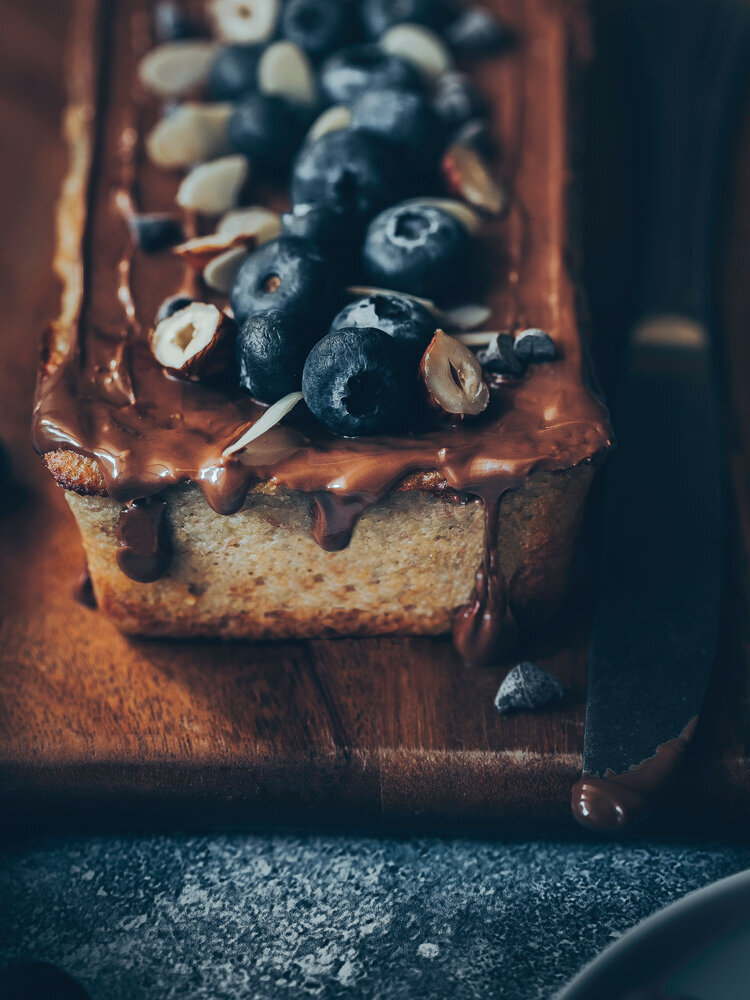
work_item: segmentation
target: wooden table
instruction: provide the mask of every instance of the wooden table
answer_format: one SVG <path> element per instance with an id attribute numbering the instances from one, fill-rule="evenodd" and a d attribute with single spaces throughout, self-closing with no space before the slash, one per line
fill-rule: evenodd
<path id="1" fill-rule="evenodd" d="M 73 601 L 72 587 L 83 565 L 79 540 L 62 495 L 29 447 L 29 421 L 39 334 L 56 309 L 57 290 L 50 276 L 53 204 L 66 163 L 58 131 L 66 5 L 49 0 L 6 0 L 0 44 L 0 177 L 2 340 L 8 353 L 0 369 L 0 433 L 11 448 L 17 486 L 7 495 L 0 523 L 0 789 L 6 819 L 43 815 L 58 825 L 76 818 L 254 822 L 266 819 L 296 823 L 431 824 L 481 830 L 538 827 L 574 828 L 568 812 L 569 789 L 580 768 L 585 704 L 586 601 L 580 598 L 551 629 L 520 653 L 553 670 L 568 687 L 565 702 L 549 711 L 501 719 L 491 702 L 506 667 L 468 672 L 458 664 L 449 641 L 420 639 L 245 644 L 138 642 L 121 637 L 102 617 Z M 673 798 L 672 822 L 736 830 L 749 816 L 750 674 L 748 652 L 750 501 L 747 488 L 750 465 L 750 298 L 746 279 L 750 271 L 750 118 L 748 114 L 733 173 L 731 207 L 725 229 L 727 454 L 732 483 L 731 552 L 721 649 L 700 728 Z"/>

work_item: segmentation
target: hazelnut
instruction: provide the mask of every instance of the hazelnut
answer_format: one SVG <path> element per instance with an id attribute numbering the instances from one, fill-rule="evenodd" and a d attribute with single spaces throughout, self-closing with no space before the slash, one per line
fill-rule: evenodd
<path id="1" fill-rule="evenodd" d="M 481 366 L 472 351 L 457 340 L 448 336 L 441 330 L 437 330 L 423 356 L 419 371 L 426 393 L 428 405 L 443 416 L 476 416 L 485 410 L 489 401 L 489 390 L 483 379 Z"/>
<path id="2" fill-rule="evenodd" d="M 217 374 L 228 366 L 233 356 L 233 347 L 237 329 L 236 323 L 214 305 L 194 302 L 161 321 L 151 332 L 149 340 L 151 350 L 156 360 L 167 369 L 195 381 Z"/>

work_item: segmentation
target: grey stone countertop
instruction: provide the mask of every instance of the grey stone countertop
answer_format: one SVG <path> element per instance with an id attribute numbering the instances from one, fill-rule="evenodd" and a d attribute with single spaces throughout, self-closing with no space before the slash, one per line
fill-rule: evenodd
<path id="1" fill-rule="evenodd" d="M 289 998 L 505 998 L 535 1000 L 549 997 L 607 944 L 646 916 L 692 890 L 750 866 L 750 846 L 701 842 L 419 839 L 405 840 L 346 836 L 230 833 L 210 835 L 52 836 L 0 846 L 0 963 L 28 958 L 50 960 L 80 980 L 94 1000 Z"/>

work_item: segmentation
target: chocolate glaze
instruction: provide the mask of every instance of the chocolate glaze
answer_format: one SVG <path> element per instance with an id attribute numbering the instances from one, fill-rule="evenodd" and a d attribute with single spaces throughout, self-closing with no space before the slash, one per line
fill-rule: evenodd
<path id="1" fill-rule="evenodd" d="M 655 755 L 620 775 L 609 771 L 602 777 L 584 775 L 572 788 L 571 805 L 574 817 L 584 826 L 598 832 L 612 832 L 622 830 L 646 818 L 652 810 L 657 795 L 661 795 L 678 766 L 697 725 L 697 715 L 688 724 L 680 735 L 658 746 Z"/>
<path id="2" fill-rule="evenodd" d="M 146 335 L 161 301 L 194 280 L 181 262 L 169 253 L 147 258 L 133 244 L 127 220 L 131 211 L 174 211 L 178 177 L 147 162 L 142 139 L 160 111 L 135 85 L 137 62 L 148 46 L 148 0 L 124 0 L 103 6 L 107 43 L 96 107 L 96 146 L 90 186 L 84 261 L 85 288 L 74 348 L 40 378 L 34 415 L 34 443 L 40 453 L 66 448 L 97 460 L 109 495 L 122 503 L 154 495 L 169 486 L 190 481 L 198 485 L 213 510 L 228 515 L 241 508 L 248 490 L 259 479 L 313 496 L 312 534 L 325 549 L 345 546 L 358 515 L 410 475 L 438 473 L 447 486 L 465 496 L 477 496 L 487 504 L 485 551 L 469 608 L 458 618 L 457 641 L 466 660 L 486 661 L 511 620 L 505 583 L 495 557 L 496 510 L 501 495 L 537 469 L 559 471 L 596 458 L 610 445 L 607 411 L 587 383 L 586 365 L 576 328 L 573 293 L 562 259 L 565 228 L 562 179 L 567 172 L 565 100 L 559 89 L 566 49 L 563 36 L 548 49 L 530 44 L 506 60 L 488 61 L 478 70 L 479 85 L 496 97 L 494 126 L 506 152 L 502 167 L 516 198 L 506 222 L 487 224 L 480 258 L 491 287 L 481 297 L 492 309 L 492 328 L 547 327 L 555 339 L 561 358 L 552 364 L 532 366 L 523 381 L 494 387 L 488 411 L 472 423 L 352 440 L 332 436 L 299 407 L 283 427 L 279 425 L 243 453 L 226 460 L 221 453 L 265 409 L 228 379 L 225 386 L 189 382 L 166 374 L 153 360 Z M 544 0 L 516 1 L 503 8 L 523 37 L 532 38 L 550 18 Z M 281 199 L 261 192 L 257 197 L 281 208 Z"/>
<path id="3" fill-rule="evenodd" d="M 166 521 L 166 500 L 154 497 L 131 500 L 120 513 L 115 532 L 118 543 L 116 558 L 118 566 L 122 572 L 137 582 L 148 583 L 159 579 L 168 567 L 171 558 L 172 548 Z"/>

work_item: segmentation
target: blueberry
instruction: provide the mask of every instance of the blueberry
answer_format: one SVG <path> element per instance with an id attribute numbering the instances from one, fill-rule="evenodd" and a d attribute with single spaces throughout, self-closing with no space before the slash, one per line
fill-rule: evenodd
<path id="1" fill-rule="evenodd" d="M 284 166 L 289 163 L 301 139 L 304 123 L 300 110 L 281 96 L 254 93 L 246 95 L 236 107 L 229 120 L 228 135 L 234 149 L 263 166 Z"/>
<path id="2" fill-rule="evenodd" d="M 521 662 L 512 668 L 503 681 L 496 695 L 494 705 L 501 714 L 506 714 L 515 710 L 534 709 L 543 707 L 562 698 L 564 694 L 564 687 L 556 677 L 531 662 Z"/>
<path id="3" fill-rule="evenodd" d="M 133 216 L 130 220 L 130 227 L 138 246 L 144 253 L 153 254 L 174 246 L 183 241 L 184 235 L 180 220 L 172 216 L 160 214 L 142 214 Z"/>
<path id="4" fill-rule="evenodd" d="M 381 330 L 366 328 L 344 328 L 328 334 L 313 347 L 304 365 L 302 387 L 306 403 L 315 416 L 332 431 L 343 436 L 356 436 L 402 429 L 413 401 L 416 376 L 410 357 L 399 342 Z"/>
<path id="5" fill-rule="evenodd" d="M 153 24 L 154 34 L 157 42 L 162 43 L 188 39 L 194 37 L 196 33 L 195 27 L 182 11 L 179 4 L 170 0 L 163 0 L 155 5 L 153 12 Z"/>
<path id="6" fill-rule="evenodd" d="M 350 216 L 341 208 L 334 205 L 318 204 L 300 204 L 294 206 L 291 212 L 282 213 L 282 225 L 284 234 L 301 237 L 310 240 L 317 245 L 327 254 L 337 256 L 351 248 L 356 239 L 356 226 Z"/>
<path id="7" fill-rule="evenodd" d="M 516 337 L 513 344 L 515 354 L 525 363 L 547 362 L 555 359 L 556 355 L 555 345 L 551 337 L 544 331 L 532 328 L 520 332 Z"/>
<path id="8" fill-rule="evenodd" d="M 439 144 L 439 127 L 435 115 L 424 97 L 417 93 L 401 89 L 387 88 L 376 88 L 361 94 L 354 103 L 352 109 L 352 128 L 379 136 L 401 149 L 417 167 L 423 167 L 436 161 Z"/>
<path id="9" fill-rule="evenodd" d="M 420 90 L 422 85 L 419 71 L 411 64 L 382 50 L 377 45 L 356 45 L 341 49 L 326 60 L 321 69 L 320 80 L 322 88 L 331 102 L 337 104 L 349 104 L 365 91 L 378 87 L 393 87 L 416 90 Z"/>
<path id="10" fill-rule="evenodd" d="M 372 328 L 380 330 L 397 340 L 420 358 L 435 333 L 436 323 L 431 313 L 419 303 L 400 296 L 383 294 L 364 297 L 356 300 L 344 307 L 332 321 L 331 332 L 344 328 Z"/>
<path id="11" fill-rule="evenodd" d="M 476 56 L 495 53 L 508 47 L 513 43 L 514 37 L 512 31 L 491 12 L 480 8 L 469 8 L 459 15 L 447 28 L 445 34 L 446 39 L 456 54 L 462 56 Z"/>
<path id="12" fill-rule="evenodd" d="M 261 46 L 251 45 L 227 45 L 221 49 L 212 64 L 207 85 L 209 96 L 218 101 L 231 101 L 255 90 L 257 83 L 257 67 L 263 50 Z"/>
<path id="13" fill-rule="evenodd" d="M 236 348 L 240 384 L 259 400 L 269 403 L 300 389 L 303 369 L 306 358 L 316 338 L 309 325 L 301 318 L 275 309 L 249 317 L 243 324 L 237 337 Z"/>
<path id="14" fill-rule="evenodd" d="M 321 204 L 333 205 L 360 221 L 366 221 L 386 205 L 396 200 L 401 192 L 397 159 L 391 146 L 378 137 L 350 130 L 338 130 L 327 134 L 304 146 L 298 156 L 293 169 L 291 188 L 293 204 Z"/>
<path id="15" fill-rule="evenodd" d="M 424 297 L 442 299 L 457 287 L 467 273 L 471 242 L 466 228 L 453 216 L 433 206 L 404 204 L 387 209 L 375 218 L 368 229 L 363 248 L 363 267 L 366 278 L 372 284 Z"/>
<path id="16" fill-rule="evenodd" d="M 158 310 L 156 316 L 156 323 L 158 323 L 190 305 L 195 301 L 192 297 L 182 294 L 177 294 L 169 297 L 163 301 Z"/>
<path id="17" fill-rule="evenodd" d="M 370 38 L 377 39 L 389 28 L 394 25 L 405 22 L 424 25 L 440 32 L 456 14 L 455 6 L 448 0 L 362 0 L 361 9 L 361 18 L 365 29 Z"/>
<path id="18" fill-rule="evenodd" d="M 287 0 L 281 19 L 281 33 L 284 38 L 299 45 L 315 61 L 323 58 L 348 41 L 350 22 L 350 9 L 348 4 L 337 0 Z"/>
<path id="19" fill-rule="evenodd" d="M 519 378 L 523 376 L 525 371 L 525 364 L 514 349 L 514 339 L 510 334 L 500 333 L 494 337 L 486 348 L 478 352 L 477 357 L 481 365 L 489 372 L 509 378 Z"/>
<path id="20" fill-rule="evenodd" d="M 452 132 L 474 119 L 481 119 L 487 115 L 489 108 L 488 100 L 463 73 L 450 72 L 442 75 L 437 81 L 432 101 L 434 111 L 446 131 Z"/>
<path id="21" fill-rule="evenodd" d="M 299 237 L 282 236 L 263 245 L 253 252 L 241 266 L 231 287 L 230 302 L 237 322 L 243 324 L 250 316 L 272 310 L 278 310 L 296 316 L 303 316 L 314 329 L 322 329 L 335 308 L 334 295 L 335 288 L 330 265 L 315 244 Z"/>

